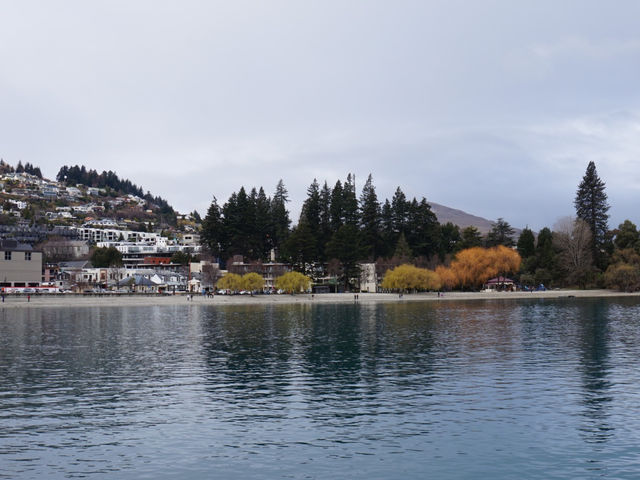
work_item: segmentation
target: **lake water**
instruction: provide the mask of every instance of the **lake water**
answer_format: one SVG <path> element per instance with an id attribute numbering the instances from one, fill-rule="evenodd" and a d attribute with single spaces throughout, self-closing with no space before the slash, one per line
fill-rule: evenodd
<path id="1" fill-rule="evenodd" d="M 310 478 L 391 479 L 432 478 L 543 479 L 640 478 L 640 300 L 569 299 L 553 300 L 243 307 L 182 306 L 167 307 L 6 310 L 0 312 L 0 478 L 137 478 L 305 479 Z"/>

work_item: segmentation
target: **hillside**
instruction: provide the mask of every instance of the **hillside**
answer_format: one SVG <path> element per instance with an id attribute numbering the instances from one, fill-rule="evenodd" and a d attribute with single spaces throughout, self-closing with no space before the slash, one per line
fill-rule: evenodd
<path id="1" fill-rule="evenodd" d="M 31 243 L 66 228 L 82 226 L 102 228 L 113 228 L 137 231 L 180 231 L 188 227 L 195 229 L 195 223 L 178 215 L 165 199 L 147 192 L 127 179 L 121 179 L 112 171 L 99 173 L 93 170 L 88 170 L 83 166 L 63 167 L 55 180 L 43 178 L 40 173 L 40 169 L 28 163 L 15 168 L 0 159 L 0 238 L 20 238 Z"/>
<path id="2" fill-rule="evenodd" d="M 450 222 L 460 227 L 461 230 L 470 226 L 475 226 L 483 234 L 485 234 L 491 230 L 493 222 L 484 218 L 467 213 L 461 210 L 449 207 L 433 202 L 429 202 L 440 224 L 444 224 Z"/>

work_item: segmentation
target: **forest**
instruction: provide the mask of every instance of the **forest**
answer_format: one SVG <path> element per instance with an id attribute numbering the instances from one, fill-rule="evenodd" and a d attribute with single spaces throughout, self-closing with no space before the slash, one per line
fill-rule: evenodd
<path id="1" fill-rule="evenodd" d="M 450 223 L 440 224 L 425 197 L 408 199 L 399 186 L 391 199 L 378 200 L 372 176 L 368 176 L 358 196 L 354 176 L 349 174 L 343 182 L 339 180 L 331 187 L 325 179 L 322 185 L 315 178 L 310 184 L 297 222 L 294 226 L 287 207 L 289 193 L 280 179 L 272 196 L 267 196 L 263 187 L 253 187 L 248 193 L 243 186 L 220 207 L 215 196 L 202 223 L 202 241 L 210 255 L 224 266 L 227 260 L 239 254 L 248 262 L 266 262 L 273 251 L 278 261 L 290 263 L 296 271 L 308 276 L 314 281 L 328 275 L 340 278 L 348 289 L 358 276 L 358 264 L 375 262 L 380 277 L 401 265 L 410 265 L 427 270 L 428 274 L 407 270 L 415 278 L 428 279 L 426 289 L 443 288 L 477 289 L 489 278 L 496 275 L 509 275 L 525 287 L 545 286 L 610 287 L 625 290 L 640 289 L 640 236 L 635 225 L 628 219 L 615 230 L 608 227 L 608 205 L 604 182 L 598 177 L 594 163 L 590 162 L 576 193 L 574 204 L 576 216 L 559 220 L 552 228 L 546 227 L 536 233 L 528 228 L 523 229 L 518 238 L 514 238 L 515 230 L 504 219 L 498 219 L 485 236 L 474 227 L 461 228 Z"/>

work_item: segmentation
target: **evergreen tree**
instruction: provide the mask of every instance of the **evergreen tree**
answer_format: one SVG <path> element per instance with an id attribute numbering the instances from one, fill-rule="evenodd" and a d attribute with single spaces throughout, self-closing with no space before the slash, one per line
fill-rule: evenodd
<path id="1" fill-rule="evenodd" d="M 93 266 L 97 268 L 105 268 L 118 266 L 122 266 L 122 253 L 112 246 L 113 247 L 106 247 L 96 248 L 92 253 L 90 259 Z"/>
<path id="2" fill-rule="evenodd" d="M 330 213 L 331 225 L 332 233 L 335 233 L 344 223 L 343 193 L 342 183 L 338 180 L 335 185 L 332 191 L 331 198 Z"/>
<path id="3" fill-rule="evenodd" d="M 532 230 L 527 227 L 522 230 L 517 243 L 517 248 L 518 252 L 523 259 L 527 259 L 535 254 L 535 238 Z"/>
<path id="4" fill-rule="evenodd" d="M 225 261 L 235 255 L 242 255 L 254 259 L 257 253 L 254 248 L 255 244 L 254 229 L 254 215 L 249 196 L 248 196 L 243 186 L 237 193 L 233 192 L 229 199 L 222 208 L 224 229 L 223 227 L 224 237 L 223 253 Z"/>
<path id="5" fill-rule="evenodd" d="M 349 173 L 343 189 L 343 198 L 342 202 L 344 221 L 345 224 L 357 226 L 358 222 L 358 203 L 356 194 L 355 175 Z"/>
<path id="6" fill-rule="evenodd" d="M 349 282 L 354 278 L 357 282 L 359 278 L 359 273 L 358 262 L 362 260 L 363 254 L 360 232 L 356 226 L 351 224 L 345 224 L 339 228 L 337 232 L 332 237 L 326 247 L 327 258 L 339 260 L 342 263 L 345 287 L 348 287 Z"/>
<path id="7" fill-rule="evenodd" d="M 432 212 L 431 207 L 424 197 L 418 202 L 415 197 L 409 205 L 405 235 L 414 255 L 429 258 L 438 253 L 440 245 L 440 230 L 436 215 Z"/>
<path id="8" fill-rule="evenodd" d="M 487 235 L 486 243 L 487 247 L 492 247 L 502 245 L 509 247 L 515 246 L 513 238 L 514 230 L 507 221 L 501 218 L 499 218 L 492 226 L 492 228 Z"/>
<path id="9" fill-rule="evenodd" d="M 400 233 L 393 256 L 396 258 L 398 264 L 407 263 L 411 261 L 413 257 L 413 253 L 405 237 L 404 233 Z"/>
<path id="10" fill-rule="evenodd" d="M 289 201 L 287 188 L 286 190 L 282 179 L 280 179 L 277 184 L 275 193 L 271 201 L 271 235 L 273 247 L 280 251 L 288 237 L 291 221 L 285 204 Z"/>
<path id="11" fill-rule="evenodd" d="M 588 165 L 584 176 L 579 186 L 575 196 L 574 205 L 576 209 L 576 216 L 586 222 L 590 229 L 592 234 L 591 246 L 592 250 L 592 256 L 597 266 L 602 269 L 606 268 L 606 256 L 608 224 L 608 211 L 610 207 L 607 201 L 607 195 L 605 191 L 605 184 L 599 177 L 597 173 L 595 164 L 592 160 Z"/>
<path id="12" fill-rule="evenodd" d="M 539 260 L 538 266 L 544 268 L 551 268 L 553 265 L 554 250 L 553 249 L 553 233 L 548 227 L 545 227 L 539 232 L 538 236 L 535 253 Z"/>
<path id="13" fill-rule="evenodd" d="M 482 244 L 482 235 L 476 226 L 468 226 L 462 230 L 461 235 L 461 240 L 459 245 L 459 249 L 461 250 L 479 246 L 483 245 Z"/>
<path id="14" fill-rule="evenodd" d="M 361 215 L 360 222 L 362 234 L 363 246 L 368 257 L 374 259 L 381 254 L 381 250 L 380 246 L 381 240 L 381 234 L 380 229 L 381 219 L 380 204 L 377 197 L 371 174 L 369 174 L 362 191 L 360 199 L 360 209 Z"/>
<path id="15" fill-rule="evenodd" d="M 635 252 L 640 252 L 640 235 L 635 224 L 629 220 L 625 220 L 622 224 L 620 224 L 615 232 L 615 238 L 614 242 L 617 249 L 622 250 L 631 248 L 637 251 Z"/>
<path id="16" fill-rule="evenodd" d="M 320 242 L 323 246 L 328 242 L 332 235 L 331 220 L 331 200 L 332 192 L 326 181 L 325 181 L 319 195 L 320 217 Z M 320 248 L 324 252 L 324 247 Z"/>
<path id="17" fill-rule="evenodd" d="M 320 229 L 320 189 L 317 181 L 315 178 L 307 190 L 307 198 L 303 204 L 301 212 L 300 222 L 305 221 L 314 235 L 318 234 Z"/>
<path id="18" fill-rule="evenodd" d="M 307 198 L 303 204 L 300 219 L 300 224 L 304 223 L 309 230 L 312 236 L 317 239 L 321 238 L 320 213 L 320 187 L 315 177 L 312 183 L 307 190 Z M 319 260 L 322 256 L 322 252 L 318 249 L 323 246 L 316 244 L 316 255 L 314 256 L 314 260 Z"/>
<path id="19" fill-rule="evenodd" d="M 405 195 L 398 186 L 391 202 L 392 222 L 394 234 L 396 234 L 395 241 L 401 233 L 405 233 L 406 231 L 409 213 L 409 203 L 406 199 Z"/>
<path id="20" fill-rule="evenodd" d="M 380 255 L 384 257 L 388 257 L 392 255 L 396 240 L 396 236 L 394 231 L 393 218 L 393 210 L 390 201 L 386 199 L 381 209 L 381 230 L 382 242 Z"/>
<path id="21" fill-rule="evenodd" d="M 311 265 L 317 260 L 317 245 L 316 238 L 312 233 L 307 223 L 303 220 L 294 228 L 284 243 L 282 256 L 290 263 L 296 271 L 306 274 L 307 272 L 311 273 Z"/>
<path id="22" fill-rule="evenodd" d="M 440 250 L 439 252 L 441 260 L 444 260 L 445 256 L 456 252 L 462 239 L 459 227 L 448 221 L 446 224 L 440 226 Z"/>
<path id="23" fill-rule="evenodd" d="M 535 279 L 537 283 L 541 283 L 549 286 L 554 278 L 557 276 L 556 272 L 557 268 L 556 263 L 556 252 L 554 246 L 553 233 L 548 227 L 544 227 L 538 234 L 535 252 L 535 263 L 531 265 L 531 270 L 535 272 Z"/>
<path id="24" fill-rule="evenodd" d="M 265 194 L 264 190 L 261 186 L 255 198 L 254 210 L 255 214 L 255 231 L 257 242 L 258 257 L 264 259 L 268 258 L 270 251 L 273 246 L 271 235 L 270 199 Z"/>
<path id="25" fill-rule="evenodd" d="M 221 211 L 218 205 L 215 197 L 214 196 L 212 202 L 202 223 L 201 234 L 202 243 L 206 246 L 215 258 L 219 259 L 221 254 L 221 245 L 223 234 L 222 229 L 223 227 L 221 215 Z"/>

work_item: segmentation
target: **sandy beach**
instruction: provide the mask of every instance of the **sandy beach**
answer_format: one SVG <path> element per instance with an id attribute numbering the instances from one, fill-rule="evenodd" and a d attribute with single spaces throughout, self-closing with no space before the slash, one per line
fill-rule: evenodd
<path id="1" fill-rule="evenodd" d="M 480 300 L 501 300 L 518 299 L 583 297 L 581 298 L 639 296 L 640 293 L 625 293 L 607 290 L 554 290 L 543 292 L 449 292 L 440 297 L 435 293 L 404 294 L 401 299 L 398 294 L 376 293 L 360 293 L 356 301 L 353 293 L 331 294 L 263 295 L 250 296 L 246 295 L 216 295 L 212 298 L 194 294 L 190 301 L 185 294 L 173 295 L 92 296 L 69 294 L 31 296 L 29 302 L 26 295 L 16 296 L 6 296 L 4 302 L 0 304 L 0 308 L 7 309 L 72 307 L 145 306 L 204 305 L 255 305 L 313 303 L 340 303 L 415 302 L 434 301 L 438 302 Z"/>

